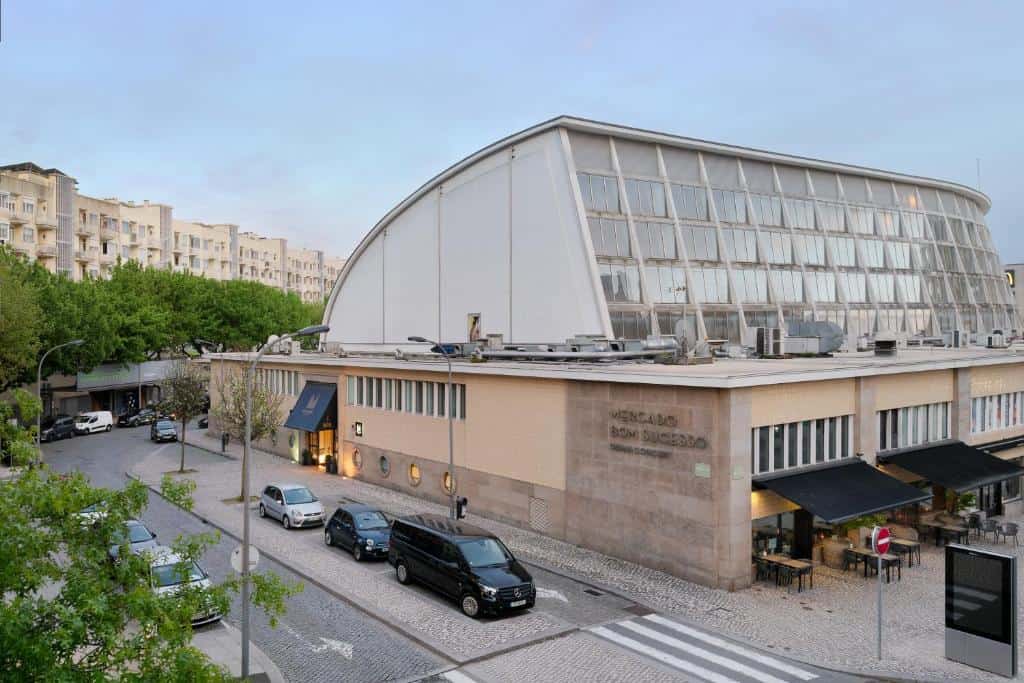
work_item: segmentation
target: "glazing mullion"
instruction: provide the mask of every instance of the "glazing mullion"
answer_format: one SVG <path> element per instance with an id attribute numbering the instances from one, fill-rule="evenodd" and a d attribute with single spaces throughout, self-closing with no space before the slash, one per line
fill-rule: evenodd
<path id="1" fill-rule="evenodd" d="M 616 178 L 620 198 L 626 218 L 631 250 L 639 272 L 640 300 L 647 310 L 649 325 L 648 329 L 654 330 L 654 309 L 648 283 L 644 257 L 639 247 L 639 241 L 636 234 L 636 229 L 629 198 L 626 192 L 624 180 L 620 165 L 614 138 L 610 138 L 610 147 L 611 159 Z"/>

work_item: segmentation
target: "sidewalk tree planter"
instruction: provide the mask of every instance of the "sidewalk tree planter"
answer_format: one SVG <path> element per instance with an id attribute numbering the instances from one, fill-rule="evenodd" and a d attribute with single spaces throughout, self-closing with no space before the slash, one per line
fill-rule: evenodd
<path id="1" fill-rule="evenodd" d="M 210 412 L 225 432 L 240 443 L 244 444 L 246 419 L 247 387 L 246 372 L 236 369 L 224 374 L 216 387 L 215 393 L 218 400 L 213 403 Z M 276 436 L 281 420 L 281 406 L 283 397 L 271 393 L 265 385 L 254 383 L 252 396 L 253 414 L 251 422 L 251 436 L 254 447 L 263 439 Z M 242 501 L 241 483 L 244 479 L 247 464 L 243 458 L 238 501 Z"/>
<path id="2" fill-rule="evenodd" d="M 181 424 L 180 447 L 180 461 L 179 472 L 185 472 L 185 459 L 186 431 L 188 422 L 204 413 L 207 393 L 207 381 L 205 375 L 197 366 L 186 360 L 182 360 L 175 363 L 168 374 L 161 383 L 161 393 L 163 397 L 160 406 L 162 411 L 173 416 Z"/>

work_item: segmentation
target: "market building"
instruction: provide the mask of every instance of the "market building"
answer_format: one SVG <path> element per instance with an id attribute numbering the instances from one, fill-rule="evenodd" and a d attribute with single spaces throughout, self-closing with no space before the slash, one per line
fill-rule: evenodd
<path id="1" fill-rule="evenodd" d="M 751 584 L 751 555 L 764 545 L 806 558 L 834 526 L 866 514 L 883 512 L 906 524 L 957 494 L 972 492 L 985 512 L 1020 511 L 1020 458 L 1024 456 L 1024 361 L 1008 343 L 1020 323 L 983 218 L 990 201 L 976 190 L 946 182 L 769 153 L 562 117 L 502 140 L 452 167 L 417 190 L 371 230 L 342 270 L 325 311 L 328 332 L 319 353 L 273 353 L 264 357 L 258 379 L 285 399 L 281 435 L 258 446 L 300 461 L 303 451 L 351 476 L 441 502 L 453 484 L 474 511 L 711 586 L 737 590 Z M 829 354 L 788 357 L 785 343 L 796 321 L 833 322 L 846 344 Z M 436 339 L 454 356 L 452 392 L 447 388 L 447 362 L 413 336 Z M 777 351 L 746 358 L 766 330 L 779 330 Z M 210 366 L 214 384 L 247 354 L 225 354 Z M 448 472 L 448 419 L 453 423 L 454 472 Z"/>

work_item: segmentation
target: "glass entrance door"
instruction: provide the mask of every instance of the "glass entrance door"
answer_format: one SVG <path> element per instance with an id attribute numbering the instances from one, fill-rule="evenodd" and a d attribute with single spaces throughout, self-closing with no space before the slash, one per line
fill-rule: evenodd
<path id="1" fill-rule="evenodd" d="M 978 491 L 978 505 L 979 509 L 985 512 L 988 517 L 1002 515 L 1002 486 L 1000 482 L 982 487 Z"/>
<path id="2" fill-rule="evenodd" d="M 317 464 L 324 464 L 328 455 L 335 455 L 335 429 L 322 429 L 317 431 L 307 433 L 307 446 L 312 456 Z"/>

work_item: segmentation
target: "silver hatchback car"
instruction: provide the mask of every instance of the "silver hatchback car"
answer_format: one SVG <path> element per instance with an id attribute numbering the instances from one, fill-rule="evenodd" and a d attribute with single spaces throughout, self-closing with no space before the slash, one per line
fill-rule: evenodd
<path id="1" fill-rule="evenodd" d="M 306 486 L 299 484 L 269 484 L 263 491 L 260 499 L 258 511 L 260 517 L 269 517 L 280 520 L 285 528 L 323 525 L 325 516 L 324 509 L 320 501 Z"/>

